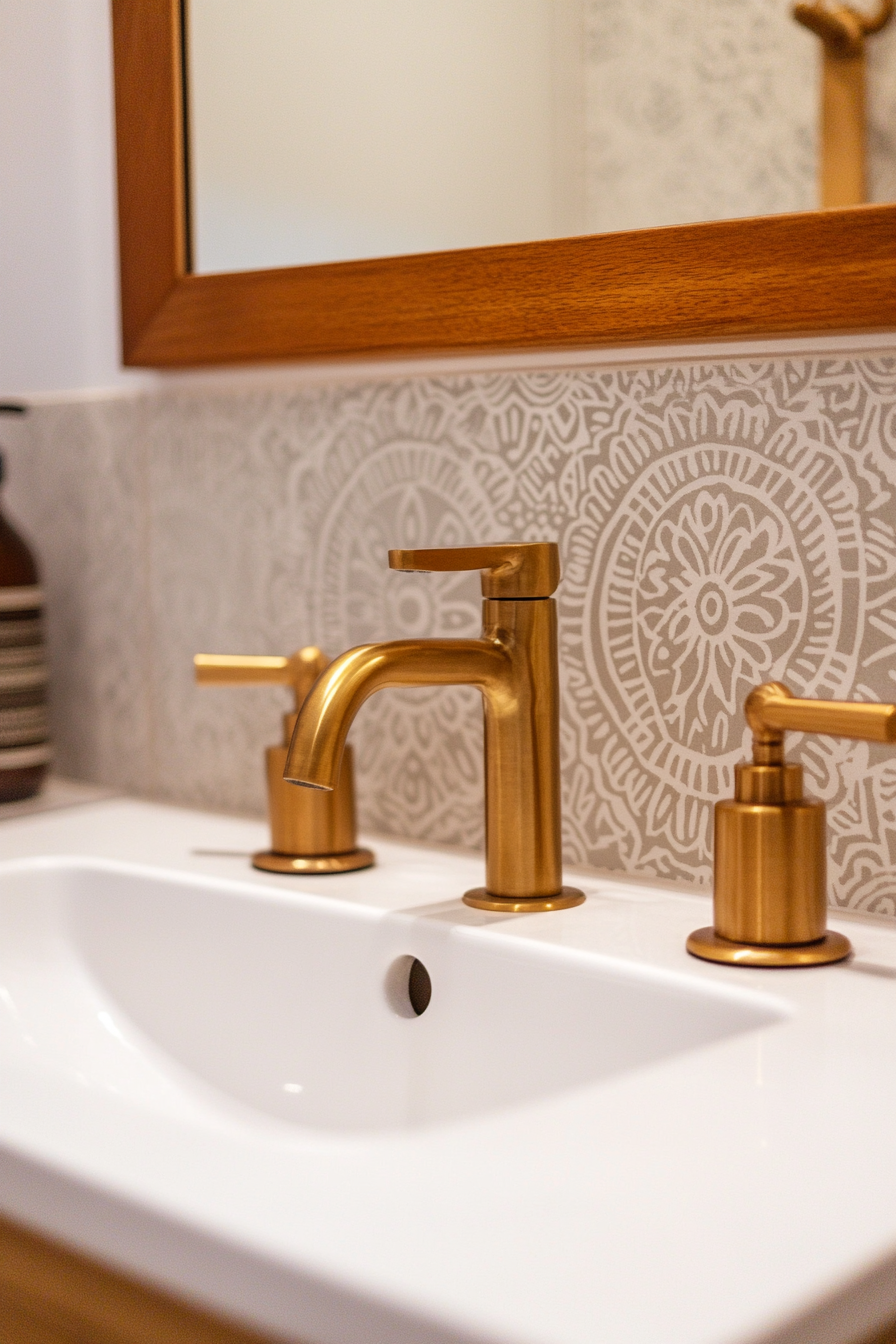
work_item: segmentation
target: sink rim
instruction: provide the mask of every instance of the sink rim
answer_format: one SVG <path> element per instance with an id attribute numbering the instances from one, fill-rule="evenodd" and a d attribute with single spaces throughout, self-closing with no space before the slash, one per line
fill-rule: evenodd
<path id="1" fill-rule="evenodd" d="M 520 921 L 531 927 L 532 919 L 555 920 L 561 912 L 513 915 L 485 915 L 484 919 L 464 918 L 471 913 L 457 897 L 459 921 L 450 928 L 450 936 L 511 946 L 521 959 L 554 959 L 584 968 L 591 967 L 627 979 L 642 979 L 649 983 L 683 989 L 711 999 L 764 1007 L 780 1021 L 790 1020 L 798 1010 L 793 1002 L 779 994 L 706 976 L 695 962 L 694 972 L 657 965 L 653 962 L 520 934 Z M 383 921 L 413 926 L 419 922 L 430 922 L 424 907 L 417 906 L 411 911 L 395 910 L 364 904 L 333 892 L 269 884 L 263 879 L 221 877 L 162 865 L 74 853 L 0 859 L 0 883 L 7 874 L 35 872 L 97 871 L 158 881 L 265 903 L 320 910 L 321 900 L 340 917 L 375 923 Z M 646 881 L 633 889 L 636 898 L 651 889 Z M 594 885 L 613 887 L 611 879 L 593 878 Z M 444 912 L 445 901 L 437 900 L 432 905 Z M 284 880 L 293 884 L 303 879 L 290 876 Z M 586 891 L 586 898 L 603 894 Z M 621 883 L 613 892 L 625 893 Z"/>

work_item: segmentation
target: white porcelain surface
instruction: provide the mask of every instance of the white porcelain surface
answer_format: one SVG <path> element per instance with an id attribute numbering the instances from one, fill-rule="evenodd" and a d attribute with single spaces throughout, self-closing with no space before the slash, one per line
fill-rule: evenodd
<path id="1" fill-rule="evenodd" d="M 140 1103 L 165 1100 L 173 1092 L 195 1097 L 194 1078 L 253 1108 L 296 1125 L 358 1130 L 410 1126 L 474 1115 L 610 1077 L 708 1042 L 777 1021 L 782 1011 L 773 1001 L 575 950 L 520 942 L 496 930 L 458 927 L 444 920 L 393 914 L 300 893 L 259 891 L 250 885 L 155 873 L 144 866 L 65 860 L 23 860 L 0 866 L 0 1040 L 0 1056 L 21 1057 Z M 432 977 L 432 1002 L 416 1017 L 407 995 L 408 968 L 417 956 Z M 428 885 L 425 866 L 394 864 L 389 880 L 403 887 Z M 383 879 L 373 874 L 358 886 L 372 894 Z M 213 1114 L 218 1097 L 204 1098 Z"/>
<path id="2" fill-rule="evenodd" d="M 378 868 L 314 882 L 253 873 L 247 855 L 264 840 L 262 825 L 128 801 L 106 801 L 0 824 L 0 1209 L 113 1263 L 288 1340 L 330 1344 L 596 1344 L 818 1344 L 864 1337 L 896 1313 L 896 932 L 885 923 L 842 922 L 857 950 L 850 964 L 789 974 L 714 967 L 687 957 L 684 936 L 710 918 L 709 900 L 696 893 L 583 875 L 588 902 L 574 911 L 515 918 L 471 912 L 457 898 L 481 877 L 481 860 L 378 841 Z M 395 1015 L 382 989 L 393 956 L 422 953 L 433 974 L 433 1004 L 419 1020 Z M 316 1112 L 300 1118 L 272 1099 L 273 1082 L 312 1083 Z M 517 1007 L 537 1046 L 500 1075 L 517 1035 L 506 1005 Z M 417 1028 L 422 1070 L 434 1087 L 399 1096 Z M 470 1090 L 438 1074 L 458 1071 L 457 1054 L 474 1064 Z M 309 1073 L 284 1075 L 304 1049 Z M 538 1042 L 543 1018 L 552 1032 L 553 1051 Z"/>

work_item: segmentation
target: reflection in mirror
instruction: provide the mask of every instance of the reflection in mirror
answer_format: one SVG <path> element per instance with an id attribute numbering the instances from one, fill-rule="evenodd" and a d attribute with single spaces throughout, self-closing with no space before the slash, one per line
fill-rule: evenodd
<path id="1" fill-rule="evenodd" d="M 232 271 L 381 256 L 814 209 L 818 203 L 821 42 L 794 19 L 789 0 L 329 0 L 188 0 L 188 70 L 194 270 Z M 896 23 L 868 46 L 868 200 L 896 200 Z M 855 0 L 855 9 L 875 10 L 881 0 Z"/>
<path id="2" fill-rule="evenodd" d="M 584 231 L 581 158 L 584 142 L 579 76 L 579 0 L 254 0 L 190 0 L 188 41 L 194 244 L 197 271 L 236 270 L 457 248 L 566 235 Z"/>

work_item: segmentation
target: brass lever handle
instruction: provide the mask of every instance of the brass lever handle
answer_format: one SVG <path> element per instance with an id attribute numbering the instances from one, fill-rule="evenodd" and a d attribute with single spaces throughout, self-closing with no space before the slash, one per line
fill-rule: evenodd
<path id="1" fill-rule="evenodd" d="M 296 710 L 300 708 L 316 679 L 329 664 L 329 660 L 316 646 L 306 646 L 288 657 L 243 655 L 197 654 L 194 659 L 196 681 L 201 684 L 279 684 L 293 686 L 296 698 Z"/>
<path id="2" fill-rule="evenodd" d="M 714 857 L 714 926 L 694 931 L 686 943 L 691 954 L 715 962 L 757 966 L 815 965 L 838 961 L 850 954 L 850 943 L 842 933 L 827 930 L 826 829 L 824 802 L 804 796 L 802 765 L 785 762 L 783 746 L 785 730 L 802 731 L 879 742 L 896 742 L 896 705 L 798 699 L 782 683 L 766 683 L 751 691 L 744 709 L 753 735 L 753 762 L 735 766 L 735 797 L 716 803 Z"/>
<path id="3" fill-rule="evenodd" d="M 505 599 L 549 598 L 560 582 L 559 552 L 555 542 L 533 543 L 507 543 L 482 546 L 423 549 L 394 549 L 389 551 L 389 564 L 391 569 L 403 572 L 439 572 L 480 570 L 482 594 L 484 598 Z"/>
<path id="4" fill-rule="evenodd" d="M 888 704 L 829 701 L 796 698 L 782 683 L 767 683 L 753 689 L 745 704 L 746 717 L 753 734 L 754 765 L 783 765 L 783 743 L 785 730 L 810 732 L 855 739 L 882 742 L 896 742 L 896 705 Z"/>

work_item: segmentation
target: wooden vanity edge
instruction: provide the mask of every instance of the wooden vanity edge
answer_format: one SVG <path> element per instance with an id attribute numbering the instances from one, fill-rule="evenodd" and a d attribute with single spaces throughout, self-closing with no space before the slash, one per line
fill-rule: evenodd
<path id="1" fill-rule="evenodd" d="M 0 1338 L 3 1344 L 176 1344 L 272 1344 L 271 1337 L 251 1331 L 140 1282 L 0 1216 Z"/>
<path id="2" fill-rule="evenodd" d="M 0 1216 L 0 1339 L 3 1344 L 255 1344 L 276 1344 L 271 1336 L 259 1334 L 178 1299 Z M 896 1321 L 869 1337 L 843 1339 L 842 1344 L 896 1344 Z"/>

